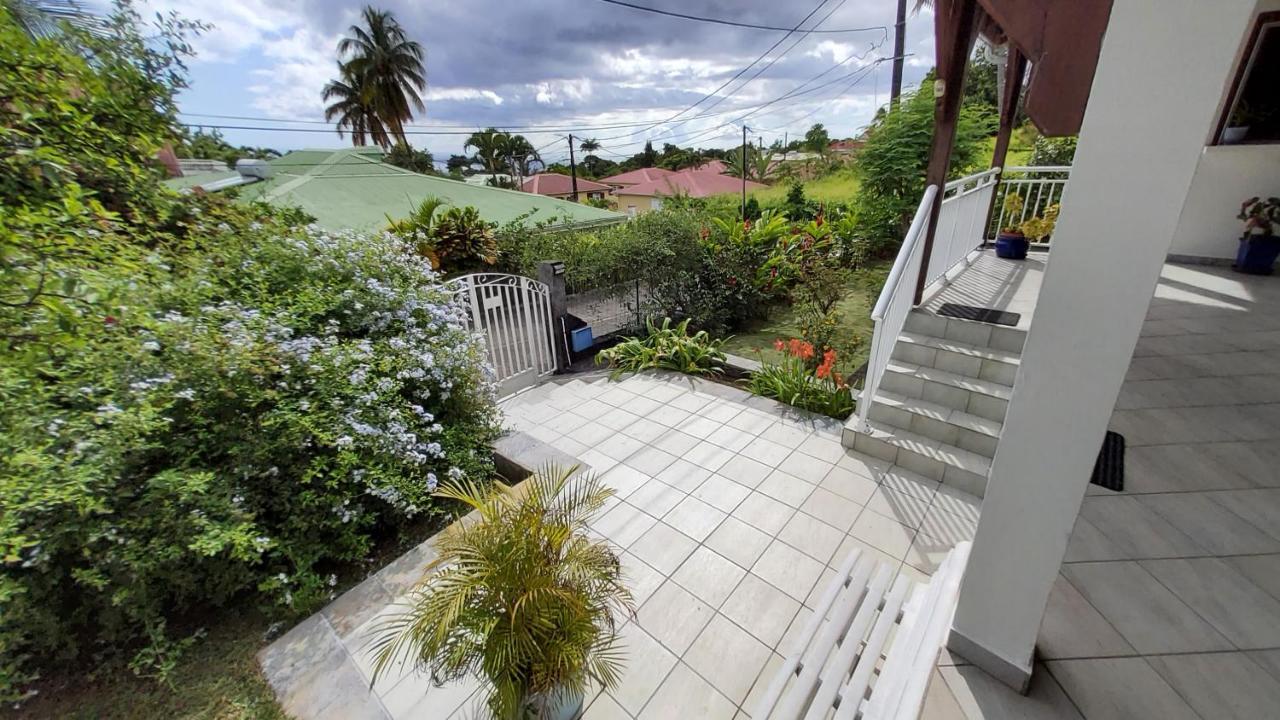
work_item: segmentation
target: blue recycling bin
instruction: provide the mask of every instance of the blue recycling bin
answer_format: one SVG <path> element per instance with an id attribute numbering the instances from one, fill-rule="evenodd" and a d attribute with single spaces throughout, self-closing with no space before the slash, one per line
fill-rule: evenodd
<path id="1" fill-rule="evenodd" d="M 574 352 L 581 352 L 587 350 L 593 346 L 593 338 L 592 329 L 589 325 L 570 332 L 571 338 L 571 345 Z"/>

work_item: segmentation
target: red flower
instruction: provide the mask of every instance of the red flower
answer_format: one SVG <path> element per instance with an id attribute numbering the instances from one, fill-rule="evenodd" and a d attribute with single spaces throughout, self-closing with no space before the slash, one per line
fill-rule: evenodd
<path id="1" fill-rule="evenodd" d="M 786 343 L 781 339 L 777 339 L 774 343 L 774 348 L 779 351 L 783 351 L 786 347 Z"/>
<path id="2" fill-rule="evenodd" d="M 119 321 L 113 316 L 109 315 L 104 318 L 104 323 L 109 326 L 115 325 Z"/>
<path id="3" fill-rule="evenodd" d="M 837 354 L 833 349 L 829 349 L 824 353 L 822 362 L 818 367 L 815 372 L 816 377 L 820 378 L 825 378 L 832 375 L 833 370 Z"/>
<path id="4" fill-rule="evenodd" d="M 792 339 L 789 344 L 789 352 L 794 357 L 806 360 L 813 359 L 815 352 L 813 346 L 809 343 L 800 339 Z"/>

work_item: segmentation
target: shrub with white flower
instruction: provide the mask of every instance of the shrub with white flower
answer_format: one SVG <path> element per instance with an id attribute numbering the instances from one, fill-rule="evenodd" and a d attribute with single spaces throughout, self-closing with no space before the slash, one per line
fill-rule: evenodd
<path id="1" fill-rule="evenodd" d="M 115 311 L 59 363 L 59 375 L 33 384 L 30 375 L 9 367 L 0 369 L 0 421 L 5 428 L 0 503 L 0 539 L 7 562 L 0 569 L 0 645 L 8 652 L 64 653 L 127 642 L 160 625 L 173 609 L 223 602 L 251 590 L 295 611 L 312 610 L 333 595 L 335 563 L 365 559 L 375 540 L 421 517 L 446 513 L 432 495 L 441 477 L 489 477 L 497 423 L 482 341 L 467 330 L 458 306 L 427 263 L 394 237 L 290 229 L 257 216 L 252 226 L 232 212 L 207 249 L 176 258 L 176 267 L 155 284 L 133 283 Z"/>

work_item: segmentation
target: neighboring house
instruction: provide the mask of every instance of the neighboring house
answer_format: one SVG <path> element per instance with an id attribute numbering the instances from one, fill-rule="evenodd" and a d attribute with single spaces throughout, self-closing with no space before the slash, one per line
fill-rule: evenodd
<path id="1" fill-rule="evenodd" d="M 382 162 L 382 151 L 375 147 L 360 148 L 299 150 L 269 161 L 257 161 L 242 170 L 172 179 L 165 182 L 172 187 L 214 192 L 235 186 L 242 201 L 260 200 L 283 207 L 298 207 L 315 218 L 318 225 L 333 230 L 372 230 L 384 227 L 390 219 L 404 218 L 425 198 L 437 197 L 456 207 L 474 206 L 484 220 L 501 224 L 526 216 L 533 221 L 555 218 L 562 227 L 612 223 L 625 219 L 617 213 L 581 204 L 523 192 L 461 182 L 441 177 L 423 175 Z"/>
<path id="2" fill-rule="evenodd" d="M 513 176 L 504 173 L 490 174 L 486 172 L 480 171 L 462 178 L 464 182 L 470 185 L 496 187 L 500 187 L 490 183 L 495 179 L 500 183 L 508 185 L 514 182 Z"/>
<path id="3" fill-rule="evenodd" d="M 1280 398 L 1275 392 L 1280 350 L 1277 279 L 1233 273 L 1242 200 L 1280 194 L 1280 125 L 1258 119 L 1241 133 L 1241 110 L 1279 102 L 1280 0 L 934 0 L 937 121 L 924 193 L 875 311 L 876 327 L 857 413 L 844 428 L 845 446 L 883 459 L 879 501 L 897 518 L 883 533 L 912 546 L 908 559 L 937 558 L 955 539 L 974 538 L 950 624 L 943 657 L 890 646 L 887 657 L 912 652 L 933 684 L 922 717 L 1185 718 L 1274 717 L 1280 699 L 1280 499 Z M 948 182 L 947 173 L 968 57 L 978 34 L 1007 48 L 998 134 L 990 170 Z M 992 200 L 1015 190 L 1041 213 L 1046 192 L 1061 208 L 1046 251 L 1021 260 L 999 259 L 983 247 Z M 1005 168 L 1007 148 L 1019 107 L 1046 136 L 1079 136 L 1071 167 Z M 1108 429 L 1125 436 L 1124 489 L 1116 491 L 1090 484 Z M 929 513 L 971 492 L 983 499 L 960 513 L 921 520 L 914 483 L 940 487 Z M 942 313 L 943 302 L 1017 313 L 996 323 Z"/>
<path id="4" fill-rule="evenodd" d="M 679 172 L 708 172 L 718 174 L 724 174 L 730 168 L 722 161 L 717 159 L 713 159 L 695 167 L 685 169 Z"/>
<path id="5" fill-rule="evenodd" d="M 661 209 L 664 199 L 675 196 L 698 198 L 741 192 L 744 184 L 741 179 L 717 173 L 694 171 L 684 171 L 666 175 L 650 181 L 627 186 L 615 191 L 617 209 L 631 216 L 653 210 Z M 745 187 L 749 190 L 763 188 L 767 186 L 748 180 Z"/>
<path id="6" fill-rule="evenodd" d="M 851 154 L 861 149 L 866 141 L 855 139 L 846 139 L 844 140 L 835 140 L 830 142 L 828 149 L 830 152 L 838 154 Z"/>
<path id="7" fill-rule="evenodd" d="M 793 161 L 801 161 L 819 158 L 822 156 L 818 153 L 799 151 L 790 151 L 782 153 L 772 153 L 770 159 L 776 162 Z"/>
<path id="8" fill-rule="evenodd" d="M 634 170 L 601 179 L 601 182 L 614 188 L 615 192 L 624 188 L 657 180 L 675 174 L 676 172 L 660 168 L 653 167 Z"/>
<path id="9" fill-rule="evenodd" d="M 573 189 L 574 181 L 570 176 L 558 173 L 540 173 L 525 180 L 521 189 L 526 192 L 567 200 L 573 200 Z M 576 182 L 579 201 L 587 199 L 594 200 L 602 200 L 614 191 L 611 186 L 579 177 Z"/>

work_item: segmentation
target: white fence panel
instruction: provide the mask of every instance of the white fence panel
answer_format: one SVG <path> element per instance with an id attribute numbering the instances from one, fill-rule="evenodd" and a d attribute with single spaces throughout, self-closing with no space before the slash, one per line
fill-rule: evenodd
<path id="1" fill-rule="evenodd" d="M 449 286 L 468 309 L 470 329 L 485 334 L 489 359 L 495 373 L 500 396 L 507 396 L 536 383 L 539 378 L 554 372 L 556 360 L 552 345 L 551 316 L 549 290 L 545 284 L 527 277 L 503 274 L 472 274 L 451 280 Z"/>

